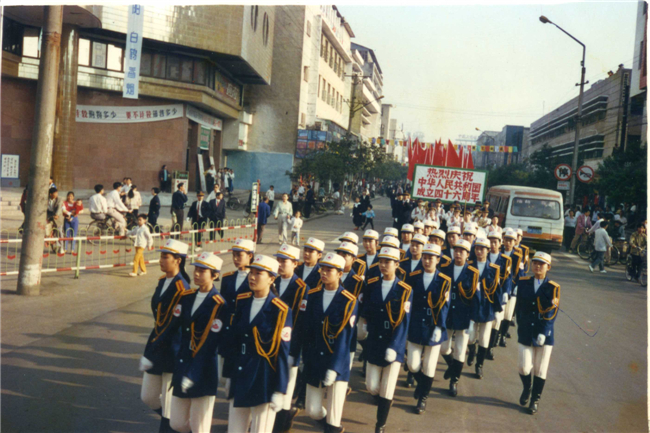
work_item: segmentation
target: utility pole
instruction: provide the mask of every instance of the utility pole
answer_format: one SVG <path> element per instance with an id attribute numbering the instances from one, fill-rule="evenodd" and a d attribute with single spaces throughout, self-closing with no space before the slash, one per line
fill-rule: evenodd
<path id="1" fill-rule="evenodd" d="M 17 291 L 21 295 L 35 296 L 40 294 L 41 271 L 45 231 L 49 178 L 52 160 L 52 153 L 55 125 L 57 91 L 60 57 L 60 45 L 62 28 L 63 6 L 44 6 L 44 22 L 36 101 L 36 109 L 30 158 L 29 183 L 25 213 L 25 220 L 19 268 Z"/>
<path id="2" fill-rule="evenodd" d="M 348 133 L 351 134 L 352 124 L 353 119 L 354 115 L 356 112 L 355 108 L 356 96 L 356 87 L 358 83 L 357 82 L 357 75 L 352 76 L 352 93 L 350 102 L 349 107 L 350 105 L 349 116 Z"/>

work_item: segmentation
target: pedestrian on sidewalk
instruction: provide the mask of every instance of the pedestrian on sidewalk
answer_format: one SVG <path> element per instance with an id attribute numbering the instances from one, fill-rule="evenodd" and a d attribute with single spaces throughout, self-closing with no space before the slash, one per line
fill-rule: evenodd
<path id="1" fill-rule="evenodd" d="M 374 229 L 374 223 L 375 213 L 372 205 L 368 205 L 368 210 L 367 210 L 362 214 L 365 218 L 365 223 L 362 228 L 362 230 L 366 230 L 367 225 L 370 224 L 373 231 Z"/>
<path id="2" fill-rule="evenodd" d="M 271 211 L 273 210 L 274 200 L 275 195 L 274 186 L 272 185 L 270 185 L 269 189 L 266 193 L 266 198 L 268 198 L 268 204 Z"/>
<path id="3" fill-rule="evenodd" d="M 315 202 L 314 193 L 313 189 L 309 183 L 306 187 L 306 193 L 304 205 L 304 212 L 305 218 L 310 218 L 311 210 L 312 207 Z"/>
<path id="4" fill-rule="evenodd" d="M 146 223 L 147 218 L 147 214 L 139 214 L 137 218 L 137 226 L 130 231 L 129 236 L 135 237 L 134 245 L 135 249 L 135 255 L 133 263 L 133 271 L 128 275 L 132 277 L 136 277 L 140 275 L 143 275 L 147 274 L 144 257 L 144 249 L 153 250 L 153 238 Z"/>
<path id="5" fill-rule="evenodd" d="M 265 227 L 269 218 L 271 214 L 271 209 L 269 205 L 269 200 L 267 195 L 260 204 L 258 208 L 258 216 L 257 235 L 257 239 L 256 244 L 262 244 L 262 240 L 264 232 Z"/>
<path id="6" fill-rule="evenodd" d="M 20 208 L 23 215 L 25 218 L 25 212 L 27 200 L 28 185 L 26 185 L 21 196 L 20 203 Z M 19 228 L 19 231 L 23 229 L 24 225 L 24 220 L 23 222 Z"/>
<path id="7" fill-rule="evenodd" d="M 273 213 L 274 219 L 278 220 L 278 227 L 279 245 L 290 242 L 287 236 L 290 229 L 289 220 L 293 214 L 293 208 L 291 204 L 288 200 L 288 196 L 285 192 L 282 196 L 282 202 L 278 203 Z"/>
<path id="8" fill-rule="evenodd" d="M 148 221 L 151 226 L 153 231 L 155 232 L 158 230 L 157 221 L 160 211 L 161 205 L 159 196 L 160 190 L 159 188 L 152 188 L 151 193 L 152 193 L 152 197 L 149 204 Z"/>
<path id="9" fill-rule="evenodd" d="M 572 241 L 570 246 L 569 253 L 576 251 L 577 246 L 581 243 L 586 241 L 588 235 L 588 231 L 592 226 L 589 209 L 585 209 L 583 213 L 577 218 L 575 230 L 575 235 Z"/>
<path id="10" fill-rule="evenodd" d="M 142 200 L 140 192 L 137 189 L 137 185 L 132 185 L 129 190 L 127 194 L 127 199 L 126 197 L 125 203 L 132 214 L 137 217 L 140 208 L 142 204 Z"/>
<path id="11" fill-rule="evenodd" d="M 160 191 L 163 192 L 170 192 L 170 188 L 171 182 L 169 171 L 167 170 L 166 165 L 163 165 L 159 173 Z"/>
<path id="12" fill-rule="evenodd" d="M 70 191 L 67 195 L 66 201 L 63 203 L 62 212 L 64 216 L 64 229 L 63 236 L 67 238 L 77 236 L 79 224 L 78 215 L 82 213 L 84 208 L 81 200 L 75 200 L 74 192 Z M 74 251 L 76 246 L 76 241 L 71 242 L 69 241 L 65 241 L 65 251 Z M 70 243 L 72 249 L 69 250 Z"/>
<path id="13" fill-rule="evenodd" d="M 564 226 L 563 242 L 566 250 L 568 251 L 570 249 L 571 241 L 574 238 L 575 234 L 577 218 L 574 211 L 571 209 L 568 210 L 568 215 L 565 217 Z"/>
<path id="14" fill-rule="evenodd" d="M 174 317 L 179 317 L 182 312 L 182 308 L 179 304 L 182 297 L 190 288 L 184 266 L 189 245 L 174 239 L 167 239 L 164 245 L 160 250 L 160 269 L 164 274 L 163 278 L 159 279 L 151 301 L 154 327 L 149 337 L 141 360 L 139 369 L 144 373 L 141 391 L 141 399 L 144 403 L 161 416 L 160 432 L 169 432 L 172 394 L 171 384 L 176 356 L 175 341 L 177 334 L 169 325 Z"/>
<path id="15" fill-rule="evenodd" d="M 600 273 L 608 273 L 604 268 L 604 258 L 607 251 L 612 248 L 612 243 L 606 229 L 607 229 L 609 223 L 606 219 L 600 223 L 600 227 L 595 232 L 594 246 L 595 254 L 595 259 L 589 266 L 589 270 L 593 273 L 596 266 L 598 265 L 600 269 Z"/>
<path id="16" fill-rule="evenodd" d="M 223 198 L 223 193 L 220 191 L 216 193 L 216 194 L 214 199 L 210 200 L 211 213 L 210 220 L 214 229 L 210 234 L 210 240 L 214 240 L 216 236 L 217 229 L 219 229 L 223 227 L 226 216 L 226 204 Z M 221 240 L 224 234 L 223 230 L 218 230 Z"/>
<path id="17" fill-rule="evenodd" d="M 637 225 L 637 232 L 631 235 L 629 244 L 632 261 L 632 272 L 634 280 L 638 282 L 642 268 L 642 263 L 647 246 L 646 228 L 642 222 Z"/>
<path id="18" fill-rule="evenodd" d="M 353 225 L 355 226 L 355 230 L 359 230 L 363 222 L 363 217 L 362 213 L 366 211 L 363 208 L 359 197 L 355 197 L 355 202 L 352 209 Z"/>
<path id="19" fill-rule="evenodd" d="M 291 227 L 291 244 L 294 245 L 299 246 L 300 236 L 300 231 L 304 221 L 300 218 L 302 213 L 300 211 L 296 211 L 294 217 L 290 218 L 289 223 Z"/>
<path id="20" fill-rule="evenodd" d="M 184 218 L 184 211 L 185 205 L 188 200 L 185 190 L 185 186 L 184 183 L 179 183 L 178 190 L 173 193 L 172 196 L 171 212 L 172 216 L 172 231 L 183 230 Z"/>
<path id="21" fill-rule="evenodd" d="M 201 249 L 203 233 L 200 230 L 206 229 L 209 217 L 211 213 L 211 205 L 204 199 L 205 193 L 200 190 L 197 193 L 197 200 L 191 204 L 188 214 L 188 220 L 190 220 L 192 224 L 191 230 L 196 230 L 194 237 L 194 241 L 198 251 L 202 250 Z"/>

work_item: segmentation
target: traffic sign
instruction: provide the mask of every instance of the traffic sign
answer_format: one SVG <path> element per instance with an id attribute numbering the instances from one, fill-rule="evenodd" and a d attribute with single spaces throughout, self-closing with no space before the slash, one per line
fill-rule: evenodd
<path id="1" fill-rule="evenodd" d="M 568 191 L 570 188 L 570 182 L 568 181 L 558 181 L 557 186 L 557 190 L 560 191 Z"/>
<path id="2" fill-rule="evenodd" d="M 593 168 L 589 166 L 583 165 L 577 171 L 577 179 L 585 183 L 589 183 L 593 180 L 595 173 Z"/>
<path id="3" fill-rule="evenodd" d="M 570 166 L 567 164 L 560 164 L 555 168 L 554 173 L 555 176 L 558 181 L 564 181 L 569 180 L 572 174 L 572 170 Z"/>

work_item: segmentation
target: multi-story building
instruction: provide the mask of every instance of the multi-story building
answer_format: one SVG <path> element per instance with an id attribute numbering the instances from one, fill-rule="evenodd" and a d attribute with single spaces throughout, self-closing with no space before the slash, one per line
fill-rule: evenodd
<path id="1" fill-rule="evenodd" d="M 254 119 L 248 135 L 245 151 L 232 152 L 228 156 L 228 164 L 240 172 L 248 173 L 249 181 L 259 177 L 266 184 L 275 182 L 276 190 L 288 190 L 291 180 L 284 174 L 292 169 L 295 157 L 299 158 L 326 142 L 344 135 L 347 130 L 349 117 L 350 74 L 352 70 L 350 40 L 355 34 L 334 5 L 308 5 L 303 6 L 277 6 L 275 13 L 276 19 L 274 40 L 277 48 L 273 53 L 273 79 L 270 86 L 256 89 L 246 96 L 247 106 Z M 299 131 L 310 130 L 308 135 L 298 137 Z"/>
<path id="2" fill-rule="evenodd" d="M 56 183 L 63 188 L 89 188 L 98 183 L 109 184 L 130 175 L 143 191 L 157 184 L 158 173 L 164 163 L 169 170 L 189 171 L 189 188 L 194 189 L 201 186 L 201 171 L 213 161 L 219 167 L 234 149 L 246 149 L 247 129 L 255 119 L 246 109 L 245 94 L 254 94 L 256 89 L 271 84 L 276 8 L 267 6 L 176 6 L 170 5 L 144 6 L 144 25 L 138 100 L 122 98 L 128 6 L 99 6 L 65 6 L 61 48 L 61 62 L 57 101 L 57 126 L 54 139 L 53 174 Z M 2 52 L 2 153 L 20 155 L 20 181 L 26 185 L 30 157 L 40 50 L 39 45 L 44 7 L 28 6 L 9 6 L 4 8 Z M 235 187 L 251 187 L 240 179 L 251 180 L 237 173 Z"/>
<path id="3" fill-rule="evenodd" d="M 645 149 L 647 145 L 647 32 L 648 4 L 645 0 L 638 3 L 633 66 L 631 74 L 630 87 L 630 100 L 626 147 L 640 145 Z"/>
<path id="4" fill-rule="evenodd" d="M 350 122 L 350 132 L 361 138 L 363 142 L 369 143 L 372 138 L 380 136 L 381 130 L 381 112 L 382 108 L 380 100 L 383 96 L 382 92 L 383 82 L 383 75 L 375 54 L 373 50 L 353 42 L 351 46 L 353 60 L 352 67 L 352 72 L 355 76 L 352 82 L 352 96 L 353 112 Z"/>
<path id="5" fill-rule="evenodd" d="M 615 73 L 610 72 L 609 77 L 598 81 L 584 92 L 581 120 L 578 165 L 589 165 L 595 169 L 602 160 L 624 146 L 626 135 L 631 70 L 620 65 Z M 558 157 L 560 161 L 571 164 L 575 140 L 575 118 L 577 113 L 578 97 L 576 97 L 542 117 L 531 124 L 529 153 L 531 154 L 545 145 L 549 145 L 553 150 L 553 155 Z"/>
<path id="6" fill-rule="evenodd" d="M 523 161 L 522 154 L 524 144 L 527 140 L 529 129 L 522 126 L 506 125 L 499 131 L 485 131 L 481 133 L 476 142 L 477 147 L 486 146 L 495 146 L 495 152 L 482 151 L 478 150 L 473 153 L 473 159 L 475 168 L 486 169 L 491 169 Z M 499 147 L 512 147 L 513 152 L 501 152 L 497 151 Z"/>

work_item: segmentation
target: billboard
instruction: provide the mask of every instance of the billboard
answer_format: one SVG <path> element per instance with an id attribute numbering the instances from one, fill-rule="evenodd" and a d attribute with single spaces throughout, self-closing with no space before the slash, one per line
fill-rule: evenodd
<path id="1" fill-rule="evenodd" d="M 416 165 L 414 170 L 412 196 L 415 199 L 433 200 L 440 199 L 444 202 L 451 202 L 456 201 L 471 203 L 482 201 L 485 193 L 486 183 L 486 171 L 447 167 L 442 166 Z"/>

